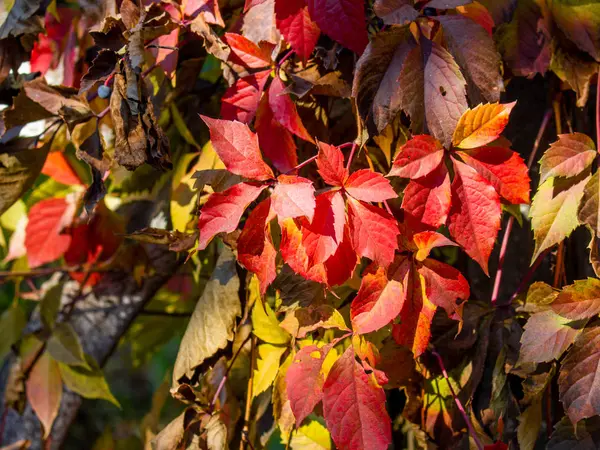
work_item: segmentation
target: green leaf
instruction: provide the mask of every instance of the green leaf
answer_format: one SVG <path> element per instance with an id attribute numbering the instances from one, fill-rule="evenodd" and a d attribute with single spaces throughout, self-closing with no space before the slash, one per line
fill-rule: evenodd
<path id="1" fill-rule="evenodd" d="M 589 177 L 555 194 L 555 190 L 558 186 L 557 179 L 552 177 L 547 180 L 541 185 L 533 199 L 532 205 L 530 210 L 531 224 L 534 233 L 535 243 L 535 250 L 531 261 L 534 262 L 543 251 L 559 243 L 571 234 L 571 233 L 579 224 L 577 212 L 584 189 Z"/>
<path id="2" fill-rule="evenodd" d="M 197 143 L 194 137 L 191 132 L 187 126 L 185 121 L 181 115 L 175 103 L 171 103 L 171 108 L 170 108 L 174 124 L 177 129 L 186 142 L 200 150 L 201 146 Z"/>
<path id="3" fill-rule="evenodd" d="M 7 210 L 2 214 L 0 216 L 0 225 L 4 228 L 10 231 L 15 231 L 15 227 L 19 220 L 22 216 L 26 215 L 26 208 L 25 204 L 22 200 L 18 200 Z"/>
<path id="4" fill-rule="evenodd" d="M 87 367 L 77 366 L 71 366 L 61 362 L 58 362 L 60 373 L 65 384 L 68 389 L 86 398 L 107 400 L 120 408 L 120 404 L 117 399 L 113 396 L 102 372 L 93 358 L 89 355 L 85 355 Z"/>
<path id="5" fill-rule="evenodd" d="M 285 351 L 287 347 L 280 347 L 268 344 L 260 344 L 258 347 L 258 352 L 257 367 L 254 372 L 253 379 L 253 387 L 252 394 L 254 398 L 269 388 L 273 383 L 277 374 L 280 364 L 281 357 Z"/>
<path id="6" fill-rule="evenodd" d="M 52 359 L 48 353 L 44 352 L 34 365 L 25 383 L 27 398 L 37 416 L 44 427 L 44 437 L 48 436 L 58 412 L 60 406 L 62 395 L 62 386 L 61 375 L 56 361 Z"/>
<path id="7" fill-rule="evenodd" d="M 228 341 L 232 340 L 236 317 L 241 316 L 241 307 L 238 293 L 240 282 L 237 274 L 235 256 L 228 247 L 223 247 L 214 271 L 204 290 L 197 304 L 182 340 L 173 371 L 173 385 L 178 386 L 178 380 L 185 376 L 189 378 L 193 375 L 194 369 L 226 346 Z"/>
<path id="8" fill-rule="evenodd" d="M 600 62 L 600 3 L 596 0 L 549 0 L 548 5 L 552 13 L 554 21 L 567 37 L 581 49 L 591 55 L 595 60 Z"/>
<path id="9" fill-rule="evenodd" d="M 538 438 L 542 423 L 542 408 L 541 401 L 538 400 L 529 406 L 519 417 L 519 425 L 517 431 L 518 442 L 521 450 L 534 450 Z"/>
<path id="10" fill-rule="evenodd" d="M 42 322 L 47 329 L 51 329 L 54 327 L 56 319 L 61 303 L 62 294 L 63 288 L 63 284 L 57 284 L 48 289 L 40 303 L 40 313 Z"/>
<path id="11" fill-rule="evenodd" d="M 79 337 L 71 325 L 67 323 L 59 323 L 54 328 L 50 337 L 47 342 L 47 349 L 54 359 L 63 363 L 70 365 L 78 365 L 87 366 L 85 356 L 80 341 Z"/>
<path id="12" fill-rule="evenodd" d="M 16 300 L 15 300 L 11 306 L 3 312 L 3 313 L 0 317 L 0 360 L 1 362 L 10 351 L 11 346 L 19 340 L 23 329 L 27 322 L 27 317 Z"/>

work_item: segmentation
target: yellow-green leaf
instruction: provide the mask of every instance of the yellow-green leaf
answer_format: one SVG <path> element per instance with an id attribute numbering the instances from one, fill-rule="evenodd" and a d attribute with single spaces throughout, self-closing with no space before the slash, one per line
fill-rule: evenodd
<path id="1" fill-rule="evenodd" d="M 18 341 L 21 336 L 22 331 L 27 321 L 25 314 L 16 300 L 15 300 L 11 306 L 3 312 L 0 318 L 0 361 L 2 361 L 9 351 L 12 345 Z"/>
<path id="2" fill-rule="evenodd" d="M 95 399 L 101 399 L 109 401 L 118 407 L 121 407 L 118 401 L 112 394 L 102 372 L 95 361 L 91 356 L 85 355 L 87 367 L 77 366 L 70 366 L 61 362 L 58 363 L 60 373 L 65 384 L 68 389 L 86 398 Z"/>
<path id="3" fill-rule="evenodd" d="M 490 143 L 498 138 L 508 123 L 510 113 L 517 102 L 506 104 L 493 103 L 491 104 L 481 104 L 472 109 L 469 109 L 463 113 L 457 125 L 452 138 L 452 144 L 457 147 L 465 149 L 470 149 L 480 147 Z"/>
<path id="4" fill-rule="evenodd" d="M 252 312 L 252 318 L 253 332 L 258 338 L 267 343 L 282 345 L 287 344 L 291 337 L 284 329 L 280 327 L 279 322 L 274 313 L 268 304 L 262 302 L 260 295 L 259 295 L 254 305 Z"/>
<path id="5" fill-rule="evenodd" d="M 254 372 L 253 377 L 253 388 L 252 393 L 253 397 L 257 396 L 268 389 L 273 383 L 278 371 L 281 357 L 287 348 L 268 344 L 260 344 L 258 347 L 258 352 L 257 367 Z"/>
<path id="6" fill-rule="evenodd" d="M 40 303 L 40 314 L 42 322 L 46 328 L 51 329 L 54 327 L 58 311 L 60 307 L 62 295 L 63 287 L 61 284 L 56 284 L 48 289 Z"/>
<path id="7" fill-rule="evenodd" d="M 63 363 L 70 365 L 80 365 L 87 366 L 84 353 L 80 341 L 79 337 L 71 325 L 67 323 L 59 323 L 54 328 L 50 337 L 47 342 L 47 349 L 54 359 Z"/>
<path id="8" fill-rule="evenodd" d="M 332 447 L 330 435 L 324 424 L 317 420 L 313 420 L 307 424 L 300 427 L 294 434 L 290 443 L 290 448 L 293 450 L 330 450 Z"/>

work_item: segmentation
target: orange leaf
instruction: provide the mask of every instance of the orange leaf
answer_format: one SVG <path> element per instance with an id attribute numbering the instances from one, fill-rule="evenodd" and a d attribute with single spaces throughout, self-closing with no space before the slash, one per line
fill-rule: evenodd
<path id="1" fill-rule="evenodd" d="M 452 144 L 457 147 L 465 149 L 469 149 L 483 146 L 492 142 L 498 138 L 508 123 L 510 113 L 517 102 L 506 104 L 493 103 L 491 104 L 481 104 L 474 108 L 464 112 L 457 125 L 452 138 Z"/>

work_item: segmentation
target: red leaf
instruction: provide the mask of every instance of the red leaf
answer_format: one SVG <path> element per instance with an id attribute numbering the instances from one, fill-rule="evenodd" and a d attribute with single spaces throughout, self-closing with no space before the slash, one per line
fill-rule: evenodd
<path id="1" fill-rule="evenodd" d="M 339 191 L 329 191 L 316 196 L 316 206 L 313 220 L 309 223 L 308 221 L 304 221 L 302 230 L 303 238 L 303 245 L 305 246 L 311 265 L 322 263 L 326 261 L 330 256 L 334 254 L 342 240 L 343 236 L 345 221 L 345 208 L 342 196 Z"/>
<path id="2" fill-rule="evenodd" d="M 275 11 L 277 27 L 299 57 L 305 62 L 310 56 L 320 36 L 320 30 L 316 23 L 311 20 L 305 0 L 279 0 L 275 2 Z"/>
<path id="3" fill-rule="evenodd" d="M 258 205 L 254 209 L 250 214 L 240 235 L 238 241 L 238 261 L 248 270 L 257 275 L 260 285 L 260 289 L 261 295 L 265 293 L 268 287 L 276 277 L 276 251 L 273 245 L 268 227 L 268 223 L 270 219 L 271 207 L 271 199 L 267 198 Z"/>
<path id="4" fill-rule="evenodd" d="M 484 272 L 488 275 L 488 260 L 494 244 L 500 226 L 501 208 L 499 198 L 492 185 L 472 168 L 459 161 L 453 160 L 455 175 L 452 185 L 452 205 L 449 217 L 449 231 L 454 239 L 466 252 L 472 258 L 481 266 Z"/>
<path id="5" fill-rule="evenodd" d="M 420 135 L 414 137 L 403 146 L 401 148 L 393 163 L 389 176 L 396 176 L 413 179 L 420 178 L 434 171 L 440 164 L 444 155 L 444 150 L 439 141 L 431 136 L 427 135 Z"/>
<path id="6" fill-rule="evenodd" d="M 296 419 L 296 425 L 299 426 L 321 400 L 323 396 L 324 377 L 321 371 L 326 355 L 332 347 L 332 343 L 321 348 L 314 345 L 305 346 L 295 355 L 292 363 L 287 370 L 286 377 L 287 394 L 293 414 Z"/>
<path id="7" fill-rule="evenodd" d="M 424 224 L 437 228 L 446 223 L 447 218 L 451 205 L 451 191 L 450 178 L 445 165 L 441 164 L 436 170 L 424 177 L 412 180 L 405 189 L 402 204 L 402 208 L 413 217 L 419 220 Z"/>
<path id="8" fill-rule="evenodd" d="M 348 176 L 348 172 L 344 165 L 344 156 L 339 148 L 322 142 L 318 142 L 319 149 L 318 156 L 316 160 L 318 171 L 325 183 L 334 186 L 343 186 Z"/>
<path id="9" fill-rule="evenodd" d="M 358 262 L 358 258 L 351 244 L 351 241 L 348 226 L 346 226 L 344 230 L 344 237 L 336 251 L 325 263 L 325 267 L 327 278 L 327 284 L 330 286 L 340 285 L 342 284 L 351 277 Z"/>
<path id="10" fill-rule="evenodd" d="M 65 157 L 63 153 L 59 151 L 49 153 L 42 169 L 42 173 L 65 185 L 83 185 L 83 184 L 79 177 L 75 172 Z"/>
<path id="11" fill-rule="evenodd" d="M 262 42 L 258 45 L 240 34 L 232 33 L 226 33 L 223 37 L 224 42 L 231 47 L 230 60 L 235 63 L 251 69 L 260 69 L 271 65 L 272 61 L 271 55 L 275 46 L 268 42 Z"/>
<path id="12" fill-rule="evenodd" d="M 357 333 L 363 334 L 378 330 L 394 320 L 401 310 L 406 296 L 402 284 L 402 280 L 388 279 L 385 269 L 380 267 L 376 272 L 363 276 L 360 288 L 355 298 L 352 302 L 350 312 L 353 330 Z"/>
<path id="13" fill-rule="evenodd" d="M 434 231 L 422 231 L 413 235 L 413 241 L 417 248 L 418 249 L 415 258 L 419 261 L 423 261 L 430 256 L 429 255 L 432 249 L 443 246 L 456 246 L 456 244 L 441 234 Z"/>
<path id="14" fill-rule="evenodd" d="M 322 31 L 334 40 L 353 51 L 359 55 L 363 52 L 368 43 L 368 38 L 366 26 L 366 20 L 364 12 L 364 2 L 361 0 L 307 0 L 308 9 L 311 17 L 317 24 Z"/>
<path id="15" fill-rule="evenodd" d="M 215 150 L 227 169 L 231 172 L 241 176 L 262 181 L 273 178 L 273 173 L 270 167 L 263 161 L 258 143 L 258 138 L 246 125 L 236 121 L 229 121 L 210 118 L 206 116 L 200 116 L 209 128 L 212 144 Z"/>
<path id="16" fill-rule="evenodd" d="M 397 238 L 399 231 L 397 223 L 393 216 L 382 209 L 350 198 L 348 201 L 348 213 L 350 230 L 353 246 L 358 255 L 362 257 L 366 257 L 376 262 L 381 266 L 386 267 L 393 261 L 395 251 L 398 247 Z"/>
<path id="17" fill-rule="evenodd" d="M 29 219 L 26 230 L 25 246 L 27 250 L 27 254 L 30 268 L 36 268 L 46 263 L 54 261 L 63 255 L 69 247 L 72 238 L 67 234 L 61 234 L 62 230 L 71 224 L 75 210 L 75 203 L 63 198 L 51 198 L 40 201 L 33 206 L 29 212 Z"/>
<path id="18" fill-rule="evenodd" d="M 312 222 L 316 203 L 314 192 L 314 186 L 310 180 L 298 176 L 280 175 L 277 180 L 278 181 L 271 196 L 274 211 L 281 220 L 299 217 L 306 216 L 309 222 Z"/>
<path id="19" fill-rule="evenodd" d="M 168 48 L 156 48 L 155 63 L 160 65 L 160 66 L 170 78 L 176 69 L 179 51 Z M 153 44 L 164 47 L 177 47 L 179 39 L 179 28 L 176 28 L 168 34 L 160 36 L 153 42 Z"/>
<path id="20" fill-rule="evenodd" d="M 352 173 L 344 183 L 344 188 L 348 194 L 358 200 L 369 202 L 380 202 L 397 197 L 396 193 L 393 189 L 389 181 L 380 174 L 368 169 L 362 169 Z"/>
<path id="21" fill-rule="evenodd" d="M 527 167 L 522 159 L 516 152 L 504 147 L 483 147 L 467 151 L 462 151 L 458 152 L 464 162 L 473 168 L 495 188 L 496 192 L 510 203 L 514 204 L 529 203 L 530 180 Z"/>
<path id="22" fill-rule="evenodd" d="M 282 235 L 281 237 L 280 250 L 283 260 L 289 265 L 291 269 L 305 278 L 320 283 L 327 283 L 327 278 L 324 263 L 311 264 L 305 247 L 303 243 L 303 235 L 300 226 L 292 219 L 287 219 L 280 223 Z"/>
<path id="23" fill-rule="evenodd" d="M 237 120 L 243 123 L 248 124 L 252 121 L 258 108 L 260 98 L 271 71 L 267 70 L 238 79 L 235 84 L 227 89 L 222 98 L 221 103 L 221 118 L 225 120 Z"/>
<path id="24" fill-rule="evenodd" d="M 373 378 L 368 376 L 362 367 L 355 359 L 353 347 L 349 346 L 344 353 L 333 365 L 324 384 L 323 409 L 327 427 L 330 432 L 336 446 L 341 449 L 358 450 L 386 450 L 391 442 L 391 423 L 385 407 L 386 397 L 382 388 L 376 384 Z"/>
<path id="25" fill-rule="evenodd" d="M 31 52 L 30 62 L 31 72 L 41 72 L 43 76 L 50 68 L 53 62 L 56 49 L 56 43 L 49 37 L 44 34 L 40 33 L 38 39 L 34 42 L 32 51 Z"/>
<path id="26" fill-rule="evenodd" d="M 217 234 L 223 232 L 228 233 L 235 230 L 245 210 L 251 202 L 253 202 L 266 187 L 248 183 L 240 183 L 220 193 L 213 193 L 203 207 L 198 222 L 199 232 L 200 232 L 198 249 L 202 250 L 206 248 L 210 240 Z"/>
<path id="27" fill-rule="evenodd" d="M 263 96 L 260 102 L 255 123 L 255 127 L 259 138 L 260 146 L 263 151 L 265 156 L 270 159 L 274 166 L 281 172 L 288 172 L 298 165 L 296 146 L 292 134 L 286 129 L 278 123 L 274 117 L 268 101 L 268 96 Z"/>
<path id="28" fill-rule="evenodd" d="M 425 290 L 427 297 L 435 306 L 443 308 L 450 318 L 458 318 L 460 311 L 456 299 L 467 300 L 470 294 L 470 288 L 468 282 L 458 270 L 451 266 L 441 262 L 431 259 L 425 259 L 417 270 L 424 280 L 425 284 Z"/>
<path id="29" fill-rule="evenodd" d="M 298 113 L 295 105 L 288 94 L 284 92 L 285 86 L 279 77 L 275 77 L 270 86 L 268 91 L 269 105 L 276 120 L 289 131 L 302 139 L 311 142 L 315 142 L 305 128 Z"/>

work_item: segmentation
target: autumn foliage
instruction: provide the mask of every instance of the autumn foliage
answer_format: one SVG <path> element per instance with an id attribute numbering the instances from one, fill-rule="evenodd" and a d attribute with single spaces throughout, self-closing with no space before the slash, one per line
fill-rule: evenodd
<path id="1" fill-rule="evenodd" d="M 130 348 L 142 364 L 170 340 L 178 339 L 178 353 L 171 358 L 168 379 L 153 397 L 152 409 L 139 423 L 138 441 L 126 448 L 183 449 L 265 448 L 374 450 L 392 448 L 480 449 L 600 448 L 600 255 L 600 184 L 597 165 L 600 134 L 600 3 L 589 0 L 256 0 L 68 1 L 14 0 L 0 20 L 0 171 L 1 283 L 0 354 L 7 366 L 0 433 L 0 448 L 47 448 L 64 443 L 70 396 L 108 400 L 119 407 L 101 368 L 115 348 Z M 90 297 L 95 311 L 105 297 L 116 303 L 88 322 L 114 317 L 119 327 L 105 349 L 96 348 L 79 320 Z M 19 418 L 34 413 L 35 434 L 5 428 Z M 168 393 L 178 402 L 178 413 L 160 418 Z M 178 327 L 172 318 L 187 318 Z"/>

